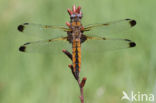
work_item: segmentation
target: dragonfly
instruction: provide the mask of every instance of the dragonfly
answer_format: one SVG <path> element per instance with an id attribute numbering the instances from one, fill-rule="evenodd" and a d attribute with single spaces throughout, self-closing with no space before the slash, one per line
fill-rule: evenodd
<path id="1" fill-rule="evenodd" d="M 43 25 L 39 24 L 29 23 L 25 23 L 18 26 L 18 30 L 23 33 L 34 35 L 33 34 L 29 32 L 34 31 L 39 31 L 41 34 L 46 31 L 50 30 L 51 32 L 56 31 L 60 32 L 64 36 L 54 38 L 53 36 L 54 34 L 50 35 L 53 37 L 51 38 L 46 40 L 42 40 L 30 42 L 28 42 L 23 45 L 19 47 L 19 51 L 24 52 L 33 52 L 48 51 L 52 49 L 54 52 L 56 48 L 57 50 L 57 45 L 59 45 L 59 43 L 62 43 L 62 45 L 66 45 L 66 44 L 70 45 L 71 48 L 72 46 L 72 57 L 73 71 L 76 77 L 78 78 L 79 76 L 81 65 L 81 48 L 85 43 L 89 45 L 89 41 L 95 40 L 96 42 L 100 41 L 101 45 L 105 47 L 102 48 L 110 49 L 130 48 L 135 47 L 136 45 L 136 43 L 128 39 L 118 38 L 110 38 L 105 36 L 105 34 L 113 33 L 116 34 L 117 32 L 119 33 L 123 31 L 127 30 L 135 26 L 136 25 L 136 21 L 132 19 L 126 19 L 115 21 L 100 24 L 96 24 L 85 26 L 82 25 L 81 20 L 83 16 L 82 12 L 81 11 L 81 7 L 79 6 L 76 8 L 75 4 L 72 8 L 73 9 L 67 9 L 68 12 L 70 16 L 70 22 L 66 22 L 66 26 Z M 96 47 L 101 48 L 97 45 Z M 33 33 L 36 35 L 37 35 L 35 32 Z M 92 34 L 94 35 L 96 36 L 92 36 Z"/>

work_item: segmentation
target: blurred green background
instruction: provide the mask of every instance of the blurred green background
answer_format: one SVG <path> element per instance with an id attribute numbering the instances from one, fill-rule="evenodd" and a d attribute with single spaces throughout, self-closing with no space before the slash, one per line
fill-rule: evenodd
<path id="1" fill-rule="evenodd" d="M 59 52 L 59 53 L 52 51 L 51 55 L 47 54 L 36 54 L 22 53 L 18 51 L 19 46 L 25 43 L 25 42 L 39 40 L 39 38 L 33 38 L 25 35 L 17 31 L 17 26 L 22 23 L 26 22 L 30 22 L 42 24 L 61 25 L 65 25 L 65 21 L 69 21 L 69 16 L 66 12 L 67 8 L 71 8 L 73 4 L 82 6 L 83 15 L 84 15 L 82 22 L 84 24 L 101 23 L 128 18 L 134 19 L 137 21 L 137 25 L 132 29 L 127 32 L 128 38 L 136 42 L 137 46 L 134 48 L 103 53 L 102 49 L 100 54 L 96 54 L 83 51 L 81 74 L 81 77 L 87 77 L 87 81 L 84 89 L 85 103 L 127 103 L 130 101 L 121 101 L 122 91 L 126 91 L 127 93 L 131 93 L 131 91 L 150 94 L 152 93 L 156 95 L 156 46 L 156 21 L 155 23 L 156 15 L 155 11 L 156 7 L 156 0 L 0 0 L 0 71 L 0 103 L 80 103 L 79 96 L 79 88 L 68 67 L 71 62 L 63 53 Z M 152 103 L 145 101 L 141 103 Z"/>

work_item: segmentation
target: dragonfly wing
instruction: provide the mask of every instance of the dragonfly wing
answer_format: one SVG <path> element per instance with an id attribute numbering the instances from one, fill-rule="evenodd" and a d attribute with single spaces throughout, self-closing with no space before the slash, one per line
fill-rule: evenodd
<path id="1" fill-rule="evenodd" d="M 30 23 L 25 23 L 20 25 L 16 28 L 21 32 L 22 32 L 28 35 L 37 36 L 49 36 L 47 35 L 51 36 L 52 35 L 54 37 L 65 36 L 66 35 L 66 31 L 69 31 L 69 29 L 64 27 L 65 26 L 57 26 L 45 25 Z M 58 35 L 55 35 L 56 34 Z"/>
<path id="2" fill-rule="evenodd" d="M 85 51 L 92 52 L 90 51 L 96 52 L 100 52 L 112 50 L 121 49 L 127 48 L 131 48 L 136 46 L 136 43 L 128 39 L 119 39 L 113 38 L 97 37 L 87 37 L 87 39 L 82 45 L 82 49 Z"/>
<path id="3" fill-rule="evenodd" d="M 136 25 L 136 21 L 131 19 L 125 19 L 123 20 L 115 21 L 102 24 L 97 24 L 88 26 L 83 30 L 87 33 L 89 33 L 84 35 L 88 35 L 88 34 L 101 36 L 108 35 L 118 35 L 116 34 L 121 33 L 127 30 L 128 29 L 129 29 L 135 26 Z M 100 34 L 101 33 L 103 34 Z"/>
<path id="4" fill-rule="evenodd" d="M 65 49 L 69 50 L 70 48 L 71 47 L 72 47 L 68 41 L 67 42 L 67 37 L 63 37 L 61 38 L 57 38 L 53 39 L 45 40 L 38 41 L 25 43 L 24 45 L 20 46 L 19 51 L 23 52 L 38 53 L 51 53 L 57 51 L 55 52 L 60 52 L 64 49 Z"/>

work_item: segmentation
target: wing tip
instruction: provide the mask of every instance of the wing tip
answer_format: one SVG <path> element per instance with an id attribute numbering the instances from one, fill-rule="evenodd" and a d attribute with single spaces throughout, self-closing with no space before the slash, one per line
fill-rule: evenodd
<path id="1" fill-rule="evenodd" d="M 136 25 L 136 21 L 134 20 L 132 20 L 129 22 L 131 26 L 132 27 Z"/>
<path id="2" fill-rule="evenodd" d="M 136 45 L 136 43 L 131 41 L 132 40 L 127 39 L 123 39 L 128 42 L 129 42 L 129 47 L 132 48 L 130 47 L 135 47 Z"/>
<path id="3" fill-rule="evenodd" d="M 129 45 L 130 49 L 131 47 L 135 47 L 136 45 L 136 43 L 134 42 L 130 42 Z"/>
<path id="4" fill-rule="evenodd" d="M 25 46 L 20 46 L 19 51 L 24 52 L 25 52 L 26 48 Z"/>
<path id="5" fill-rule="evenodd" d="M 25 23 L 22 25 L 20 25 L 16 28 L 21 32 L 23 32 L 25 26 L 23 25 L 28 25 L 30 23 Z"/>
<path id="6" fill-rule="evenodd" d="M 24 28 L 24 25 L 19 25 L 17 29 L 21 32 L 23 32 Z"/>
<path id="7" fill-rule="evenodd" d="M 136 25 L 136 20 L 130 19 L 126 19 L 124 20 L 128 20 L 130 25 L 132 26 L 130 27 L 132 27 Z"/>

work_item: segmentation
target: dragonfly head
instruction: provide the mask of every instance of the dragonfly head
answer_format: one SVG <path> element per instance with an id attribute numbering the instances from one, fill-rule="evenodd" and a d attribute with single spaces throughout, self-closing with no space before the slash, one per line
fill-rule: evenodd
<path id="1" fill-rule="evenodd" d="M 71 21 L 73 21 L 77 22 L 81 20 L 82 19 L 82 15 L 81 14 L 77 14 L 75 13 L 71 15 L 70 16 Z"/>
<path id="2" fill-rule="evenodd" d="M 80 12 L 81 8 L 82 7 L 78 6 L 77 9 L 75 5 L 73 5 L 72 10 L 68 9 L 67 10 L 70 16 L 71 21 L 76 21 L 74 22 L 79 21 L 80 21 L 82 17 L 82 13 L 81 10 Z"/>

